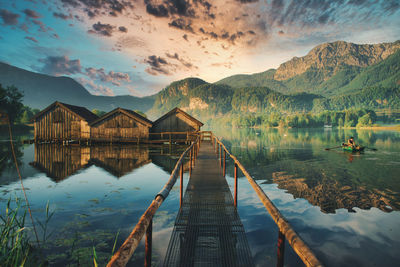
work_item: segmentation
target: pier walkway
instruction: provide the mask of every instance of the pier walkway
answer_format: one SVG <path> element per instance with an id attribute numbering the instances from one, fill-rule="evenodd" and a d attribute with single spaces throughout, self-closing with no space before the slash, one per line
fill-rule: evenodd
<path id="1" fill-rule="evenodd" d="M 306 266 L 315 267 L 323 267 L 322 263 L 318 260 L 313 252 L 296 232 L 241 163 L 212 132 L 208 131 L 197 132 L 197 137 L 181 155 L 175 166 L 168 181 L 157 195 L 143 214 L 129 236 L 110 260 L 106 267 L 119 267 L 126 266 L 140 243 L 141 239 L 145 236 L 145 253 L 144 266 L 150 267 L 152 263 L 152 222 L 154 215 L 172 190 L 179 176 L 180 180 L 180 207 L 164 261 L 164 266 L 254 266 L 253 260 L 242 223 L 237 212 L 238 174 L 241 171 L 278 227 L 277 254 L 277 267 L 284 267 L 284 257 L 285 243 L 289 244 Z M 234 163 L 234 198 L 231 193 L 225 178 L 226 164 L 227 157 Z M 190 178 L 184 197 L 183 193 L 183 174 L 185 161 L 189 163 L 189 170 Z"/>
<path id="2" fill-rule="evenodd" d="M 243 226 L 233 202 L 232 195 L 221 168 L 211 142 L 203 142 L 198 153 L 197 160 L 188 184 L 179 213 L 177 217 L 164 262 L 164 266 L 253 266 L 253 261 Z"/>

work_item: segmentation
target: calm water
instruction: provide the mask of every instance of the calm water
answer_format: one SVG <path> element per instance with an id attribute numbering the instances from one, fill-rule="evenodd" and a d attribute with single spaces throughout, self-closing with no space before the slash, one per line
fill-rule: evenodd
<path id="1" fill-rule="evenodd" d="M 215 132 L 243 164 L 298 232 L 327 266 L 393 266 L 399 263 L 400 237 L 400 132 L 317 130 L 275 130 L 216 130 Z M 105 263 L 110 255 L 114 239 L 119 231 L 117 247 L 123 242 L 153 198 L 166 182 L 183 147 L 172 148 L 166 147 L 126 146 L 68 147 L 23 145 L 17 144 L 17 153 L 28 197 L 36 220 L 44 221 L 44 206 L 48 200 L 54 215 L 49 224 L 51 234 L 46 242 L 46 253 L 51 265 L 92 265 L 94 246 L 101 265 Z M 255 261 L 258 266 L 275 266 L 277 228 L 245 178 L 241 177 L 239 181 L 239 211 Z M 154 219 L 153 246 L 153 263 L 158 266 L 163 259 L 178 210 L 180 189 L 176 186 Z M 3 214 L 5 202 L 11 197 L 22 197 L 21 187 L 10 158 L 8 142 L 0 142 L 0 206 Z M 324 151 L 324 148 L 337 146 L 352 134 L 358 143 L 379 149 L 375 151 L 369 150 L 362 154 L 353 154 L 339 150 Z M 301 262 L 287 244 L 285 262 L 288 266 L 301 266 Z M 135 254 L 132 265 L 143 265 L 144 248 L 142 244 Z M 233 165 L 228 161 L 227 178 L 229 185 L 233 185 Z M 185 185 L 189 179 L 185 173 Z"/>

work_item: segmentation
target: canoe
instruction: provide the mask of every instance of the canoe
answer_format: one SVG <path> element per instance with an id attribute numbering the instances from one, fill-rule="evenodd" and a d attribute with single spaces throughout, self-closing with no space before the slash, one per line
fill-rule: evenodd
<path id="1" fill-rule="evenodd" d="M 346 151 L 355 152 L 360 152 L 364 151 L 365 147 L 360 146 L 356 148 L 349 146 L 342 146 L 342 149 Z"/>

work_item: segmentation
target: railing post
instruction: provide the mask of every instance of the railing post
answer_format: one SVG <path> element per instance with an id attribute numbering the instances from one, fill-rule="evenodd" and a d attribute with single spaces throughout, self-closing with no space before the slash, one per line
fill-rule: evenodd
<path id="1" fill-rule="evenodd" d="M 285 235 L 279 230 L 277 246 L 278 247 L 277 256 L 277 267 L 283 267 L 284 265 L 284 258 L 285 240 Z"/>
<path id="2" fill-rule="evenodd" d="M 147 229 L 146 234 L 145 251 L 145 261 L 144 265 L 145 267 L 149 267 L 151 266 L 152 250 L 152 220 L 151 220 Z"/>
<path id="3" fill-rule="evenodd" d="M 238 184 L 238 166 L 236 162 L 235 161 L 234 168 L 234 180 L 235 178 L 234 187 L 234 206 L 237 207 L 237 196 L 238 192 L 237 194 Z"/>
<path id="4" fill-rule="evenodd" d="M 190 153 L 190 157 L 189 172 L 189 177 L 191 177 L 192 169 L 192 148 L 189 153 Z"/>
<path id="5" fill-rule="evenodd" d="M 221 146 L 222 145 L 218 144 L 218 159 L 219 157 L 220 167 L 222 162 L 221 157 L 222 151 L 221 150 Z"/>
<path id="6" fill-rule="evenodd" d="M 223 175 L 225 178 L 226 174 L 226 151 L 224 150 L 223 165 Z"/>
<path id="7" fill-rule="evenodd" d="M 184 165 L 183 167 L 183 161 L 180 168 L 180 207 L 182 206 L 183 196 L 183 169 Z"/>

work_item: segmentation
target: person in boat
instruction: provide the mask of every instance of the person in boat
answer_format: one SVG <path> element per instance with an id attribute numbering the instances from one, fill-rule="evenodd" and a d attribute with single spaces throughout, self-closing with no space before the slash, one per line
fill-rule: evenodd
<path id="1" fill-rule="evenodd" d="M 352 149 L 356 149 L 359 150 L 360 148 L 360 146 L 356 145 L 355 140 L 354 142 L 354 137 L 350 137 L 347 142 L 347 144 L 345 144 L 343 143 L 344 146 L 351 147 Z"/>
<path id="2" fill-rule="evenodd" d="M 350 137 L 347 142 L 347 146 L 349 146 L 353 148 L 355 148 L 356 147 L 354 139 L 354 137 Z"/>

